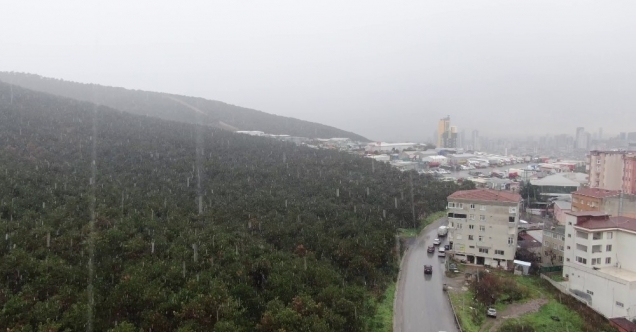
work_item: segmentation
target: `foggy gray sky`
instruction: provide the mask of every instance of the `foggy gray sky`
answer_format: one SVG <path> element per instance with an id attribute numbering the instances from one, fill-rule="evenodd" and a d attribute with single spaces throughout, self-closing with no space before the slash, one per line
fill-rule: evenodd
<path id="1" fill-rule="evenodd" d="M 636 131 L 636 1 L 312 1 L 147 1 L 124 2 L 60 1 L 25 1 L 3 2 L 0 24 L 0 70 L 27 72 L 69 80 L 204 97 L 268 112 L 322 123 L 349 130 L 375 140 L 427 140 L 432 136 L 439 118 L 450 114 L 452 123 L 468 133 L 477 128 L 483 136 L 573 134 L 579 125 L 594 133 L 602 126 L 605 136 L 623 131 Z"/>

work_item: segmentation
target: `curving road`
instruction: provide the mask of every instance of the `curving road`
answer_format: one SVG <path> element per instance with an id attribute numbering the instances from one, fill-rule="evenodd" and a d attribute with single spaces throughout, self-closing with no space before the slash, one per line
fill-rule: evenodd
<path id="1" fill-rule="evenodd" d="M 394 332 L 408 332 L 412 331 L 423 332 L 436 332 L 440 331 L 455 332 L 457 329 L 452 311 L 447 297 L 442 288 L 444 281 L 444 258 L 437 257 L 437 251 L 433 254 L 428 254 L 426 250 L 437 236 L 437 227 L 447 224 L 445 218 L 438 220 L 427 227 L 409 246 L 402 263 L 394 311 Z M 433 266 L 433 274 L 424 276 L 423 269 L 424 264 Z M 447 240 L 443 239 L 441 245 L 447 244 Z"/>

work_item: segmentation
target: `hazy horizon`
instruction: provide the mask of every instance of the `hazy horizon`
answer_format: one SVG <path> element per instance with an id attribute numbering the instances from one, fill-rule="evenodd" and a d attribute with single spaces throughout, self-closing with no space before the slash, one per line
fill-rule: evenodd
<path id="1" fill-rule="evenodd" d="M 495 1 L 443 3 L 427 1 L 393 3 L 369 2 L 362 7 L 339 2 L 302 3 L 287 1 L 253 2 L 248 4 L 211 2 L 171 3 L 140 1 L 131 4 L 45 3 L 26 1 L 8 6 L 0 26 L 5 33 L 0 34 L 0 70 L 25 72 L 73 81 L 202 97 L 271 113 L 326 124 L 379 141 L 428 141 L 433 135 L 439 118 L 450 115 L 452 124 L 466 131 L 467 139 L 474 128 L 487 137 L 573 134 L 578 126 L 594 133 L 602 126 L 605 137 L 629 130 L 636 121 L 636 70 L 634 42 L 636 3 L 624 1 L 591 3 L 536 1 L 530 3 Z"/>

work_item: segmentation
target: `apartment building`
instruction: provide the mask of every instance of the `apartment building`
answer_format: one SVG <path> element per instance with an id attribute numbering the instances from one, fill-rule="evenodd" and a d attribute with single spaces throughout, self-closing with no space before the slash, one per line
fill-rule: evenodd
<path id="1" fill-rule="evenodd" d="M 636 319 L 636 255 L 632 254 L 636 251 L 636 219 L 621 217 L 612 217 L 604 212 L 586 211 L 573 212 L 566 212 L 564 264 L 563 276 L 566 280 L 567 287 L 573 294 L 586 301 L 588 305 L 608 318 L 624 317 L 629 320 Z"/>
<path id="2" fill-rule="evenodd" d="M 589 186 L 592 188 L 602 188 L 610 190 L 621 190 L 625 193 L 632 194 L 636 194 L 636 156 L 634 152 L 622 151 L 591 151 L 588 156 L 587 167 L 589 178 Z"/>
<path id="3" fill-rule="evenodd" d="M 599 188 L 582 188 L 572 193 L 572 211 L 576 212 L 579 211 L 601 211 L 603 204 L 604 199 L 608 197 L 616 196 L 620 196 L 620 190 L 611 190 Z"/>
<path id="4" fill-rule="evenodd" d="M 448 217 L 450 230 L 449 238 L 453 243 L 454 253 L 457 259 L 464 260 L 471 264 L 483 265 L 495 267 L 511 268 L 516 253 L 519 216 L 521 198 L 519 194 L 508 191 L 499 191 L 487 189 L 456 191 L 448 197 Z"/>
<path id="5" fill-rule="evenodd" d="M 602 212 L 614 216 L 621 216 L 633 218 L 636 218 L 636 195 L 630 194 L 623 194 L 618 190 L 610 190 L 598 188 L 582 188 L 572 193 L 572 211 L 576 212 L 581 211 L 595 211 Z"/>
<path id="6" fill-rule="evenodd" d="M 624 163 L 623 182 L 622 189 L 624 193 L 629 194 L 636 194 L 636 155 L 626 155 L 624 158 Z"/>
<path id="7" fill-rule="evenodd" d="M 541 254 L 541 266 L 562 266 L 564 261 L 565 233 L 565 226 L 556 224 L 549 224 L 547 222 L 543 231 Z"/>

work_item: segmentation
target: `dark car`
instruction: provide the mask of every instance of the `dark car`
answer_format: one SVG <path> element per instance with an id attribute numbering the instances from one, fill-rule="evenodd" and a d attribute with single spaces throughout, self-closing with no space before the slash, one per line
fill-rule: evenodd
<path id="1" fill-rule="evenodd" d="M 446 251 L 450 250 L 450 245 L 446 245 L 444 246 L 445 250 L 448 250 Z"/>
<path id="2" fill-rule="evenodd" d="M 435 251 L 435 247 L 433 246 L 428 246 L 427 251 L 427 253 L 434 253 Z"/>
<path id="3" fill-rule="evenodd" d="M 427 274 L 432 274 L 432 265 L 424 265 L 424 273 Z"/>

